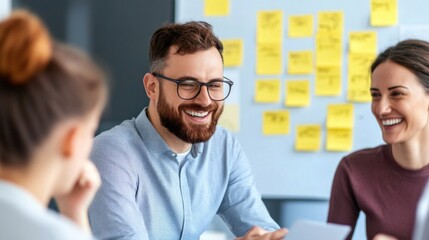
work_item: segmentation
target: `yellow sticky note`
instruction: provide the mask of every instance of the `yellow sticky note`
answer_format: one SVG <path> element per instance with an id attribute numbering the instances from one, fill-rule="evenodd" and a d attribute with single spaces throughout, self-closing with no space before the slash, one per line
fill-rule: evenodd
<path id="1" fill-rule="evenodd" d="M 223 52 L 224 62 L 224 66 L 228 67 L 231 66 L 238 66 L 242 65 L 243 53 L 243 40 L 239 39 L 232 39 L 228 40 L 222 40 L 222 41 L 224 48 Z"/>
<path id="2" fill-rule="evenodd" d="M 374 31 L 362 31 L 358 32 L 350 32 L 349 35 L 349 52 L 352 53 L 371 53 L 376 54 L 377 52 L 377 33 Z"/>
<path id="3" fill-rule="evenodd" d="M 258 80 L 254 83 L 256 83 L 255 90 L 255 102 L 260 103 L 276 103 L 280 101 L 281 96 L 281 90 L 280 85 L 281 83 L 279 79 L 272 79 L 268 80 Z"/>
<path id="4" fill-rule="evenodd" d="M 354 126 L 354 108 L 353 104 L 330 104 L 329 106 L 328 104 L 327 123 L 327 128 L 329 129 L 333 128 L 340 129 L 352 129 Z"/>
<path id="5" fill-rule="evenodd" d="M 286 92 L 285 105 L 291 107 L 298 107 L 309 106 L 310 104 L 310 82 L 307 80 L 290 80 L 286 81 Z"/>
<path id="6" fill-rule="evenodd" d="M 352 149 L 353 139 L 353 130 L 351 129 L 327 129 L 327 133 L 326 148 L 329 151 L 349 151 Z"/>
<path id="7" fill-rule="evenodd" d="M 204 12 L 205 16 L 225 16 L 229 14 L 230 10 L 230 0 L 205 0 L 204 3 Z"/>
<path id="8" fill-rule="evenodd" d="M 370 69 L 371 65 L 375 59 L 377 54 L 373 53 L 351 53 L 349 54 L 348 55 L 348 60 L 349 66 L 348 64 L 349 71 L 363 72 L 366 76 L 370 73 Z"/>
<path id="9" fill-rule="evenodd" d="M 341 34 L 343 33 L 344 23 L 344 16 L 343 12 L 339 11 L 334 11 L 332 12 L 319 12 L 318 15 L 318 27 L 317 31 L 321 33 L 332 33 L 337 32 L 335 33 Z"/>
<path id="10" fill-rule="evenodd" d="M 320 149 L 321 141 L 321 126 L 319 125 L 297 125 L 296 128 L 296 136 L 295 149 L 298 151 L 317 151 Z"/>
<path id="11" fill-rule="evenodd" d="M 348 70 L 348 81 L 347 100 L 357 102 L 370 102 L 371 98 L 370 91 L 369 92 L 371 82 L 370 75 L 370 66 L 375 59 L 376 55 L 372 53 L 350 53 L 348 57 L 349 61 Z"/>
<path id="12" fill-rule="evenodd" d="M 341 68 L 338 66 L 318 66 L 317 68 L 316 66 L 315 87 L 315 95 L 320 96 L 339 96 L 341 93 L 342 86 L 341 77 Z"/>
<path id="13" fill-rule="evenodd" d="M 363 102 L 361 103 L 367 102 L 371 102 L 372 98 L 369 89 L 363 88 L 356 87 L 352 88 L 349 88 L 347 94 L 347 100 L 351 102 Z"/>
<path id="14" fill-rule="evenodd" d="M 318 33 L 316 36 L 316 66 L 327 65 L 341 65 L 342 61 L 342 35 L 337 33 Z"/>
<path id="15" fill-rule="evenodd" d="M 288 36 L 291 37 L 311 37 L 313 34 L 313 27 L 314 25 L 313 20 L 313 16 L 311 15 L 298 15 L 294 16 L 289 16 L 288 21 Z"/>
<path id="16" fill-rule="evenodd" d="M 224 107 L 223 112 L 219 119 L 218 124 L 223 127 L 231 131 L 232 132 L 238 132 L 240 129 L 240 108 L 238 104 L 225 104 Z"/>
<path id="17" fill-rule="evenodd" d="M 371 16 L 371 26 L 389 26 L 396 25 L 398 22 L 398 11 L 397 0 L 371 0 L 370 6 Z"/>
<path id="18" fill-rule="evenodd" d="M 282 11 L 260 11 L 257 15 L 257 43 L 264 42 L 281 42 L 282 39 L 283 27 L 282 21 L 283 15 Z"/>
<path id="19" fill-rule="evenodd" d="M 281 51 L 281 46 L 280 42 L 275 42 L 273 43 L 257 43 L 257 51 L 256 70 L 257 74 L 282 74 Z"/>
<path id="20" fill-rule="evenodd" d="M 308 74 L 313 73 L 313 55 L 312 51 L 290 51 L 288 55 L 288 73 L 291 74 Z"/>
<path id="21" fill-rule="evenodd" d="M 280 110 L 278 111 L 268 111 L 264 112 L 263 117 L 263 134 L 268 135 L 288 134 L 289 133 L 290 121 L 289 112 L 286 110 Z"/>

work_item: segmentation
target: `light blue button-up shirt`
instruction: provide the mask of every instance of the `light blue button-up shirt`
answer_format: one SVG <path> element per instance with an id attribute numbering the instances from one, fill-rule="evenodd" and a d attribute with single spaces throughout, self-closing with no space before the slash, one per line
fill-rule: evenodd
<path id="1" fill-rule="evenodd" d="M 175 155 L 146 117 L 146 108 L 136 119 L 128 120 L 96 137 L 91 158 L 99 169 L 102 180 L 102 185 L 90 208 L 89 216 L 94 235 L 101 239 L 164 239 L 168 240 L 181 239 L 198 239 L 217 213 L 222 218 L 236 236 L 243 236 L 254 224 L 269 230 L 279 229 L 278 225 L 272 220 L 257 191 L 248 161 L 236 139 L 227 131 L 219 127 L 209 141 L 192 145 L 191 151 L 179 165 Z"/>

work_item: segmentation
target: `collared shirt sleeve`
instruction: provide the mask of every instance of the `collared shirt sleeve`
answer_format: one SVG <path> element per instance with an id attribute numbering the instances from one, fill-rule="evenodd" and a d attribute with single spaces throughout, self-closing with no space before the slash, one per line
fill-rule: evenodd
<path id="1" fill-rule="evenodd" d="M 93 233 L 98 239 L 120 239 L 135 240 L 148 239 L 148 235 L 145 226 L 142 214 L 136 202 L 136 194 L 138 183 L 138 178 L 132 161 L 127 154 L 127 146 L 117 142 L 115 138 L 99 136 L 95 141 L 91 158 L 100 172 L 102 184 L 89 210 L 89 218 Z"/>
<path id="2" fill-rule="evenodd" d="M 231 230 L 236 236 L 243 236 L 254 226 L 259 226 L 267 230 L 272 231 L 280 228 L 273 220 L 269 214 L 263 202 L 259 193 L 256 188 L 252 172 L 247 158 L 238 142 L 233 137 L 233 143 L 228 151 L 231 151 L 231 168 L 228 185 L 218 213 L 224 220 Z"/>

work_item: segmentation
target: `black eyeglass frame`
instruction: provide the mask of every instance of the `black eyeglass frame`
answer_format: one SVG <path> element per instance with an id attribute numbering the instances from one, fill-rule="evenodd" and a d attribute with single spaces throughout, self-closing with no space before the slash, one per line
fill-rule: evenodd
<path id="1" fill-rule="evenodd" d="M 194 79 L 178 79 L 170 78 L 158 73 L 154 72 L 150 73 L 157 78 L 163 79 L 172 82 L 176 83 L 177 87 L 176 90 L 179 97 L 184 100 L 191 100 L 195 98 L 200 94 L 202 86 L 206 86 L 207 92 L 211 100 L 216 101 L 224 101 L 230 94 L 234 82 L 228 78 L 224 76 L 223 77 L 224 80 L 213 80 L 206 83 L 198 81 Z M 179 85 L 185 81 L 193 81 L 199 84 L 199 89 L 194 97 L 190 98 L 183 98 L 179 93 Z M 217 100 L 213 99 L 211 95 L 210 94 L 209 86 L 214 83 L 217 83 L 215 82 L 220 82 L 225 83 L 229 85 L 229 89 L 228 94 L 225 95 L 223 99 Z"/>

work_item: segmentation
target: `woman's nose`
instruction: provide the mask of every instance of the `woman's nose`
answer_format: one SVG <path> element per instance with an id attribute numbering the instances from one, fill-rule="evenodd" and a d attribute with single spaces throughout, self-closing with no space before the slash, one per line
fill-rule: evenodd
<path id="1" fill-rule="evenodd" d="M 391 107 L 389 99 L 383 98 L 379 101 L 379 103 L 377 107 L 377 112 L 379 116 L 385 115 L 391 112 Z"/>

